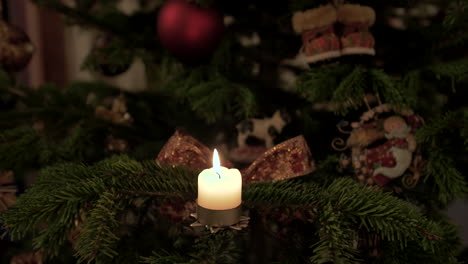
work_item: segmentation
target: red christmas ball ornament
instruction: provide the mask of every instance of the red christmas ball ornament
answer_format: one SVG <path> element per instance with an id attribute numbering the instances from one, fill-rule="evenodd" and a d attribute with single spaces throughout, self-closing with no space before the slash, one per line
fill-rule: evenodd
<path id="1" fill-rule="evenodd" d="M 157 21 L 157 27 L 158 33 L 162 46 L 183 62 L 191 64 L 201 62 L 209 56 L 220 43 L 224 29 L 223 17 L 220 13 L 213 9 L 200 7 L 182 0 L 169 0 L 164 4 L 159 13 Z"/>

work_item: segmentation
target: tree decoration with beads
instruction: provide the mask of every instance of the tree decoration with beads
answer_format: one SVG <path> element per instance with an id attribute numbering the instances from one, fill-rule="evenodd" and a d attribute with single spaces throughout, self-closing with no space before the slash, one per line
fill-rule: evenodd
<path id="1" fill-rule="evenodd" d="M 336 138 L 332 143 L 333 148 L 340 151 L 350 149 L 351 153 L 349 156 L 343 153 L 340 160 L 340 165 L 344 168 L 351 166 L 359 181 L 367 184 L 383 186 L 393 180 L 403 176 L 402 183 L 405 188 L 414 188 L 420 178 L 424 163 L 422 160 L 420 148 L 417 144 L 414 135 L 417 129 L 422 126 L 423 122 L 422 118 L 409 109 L 402 109 L 394 105 L 388 104 L 382 104 L 362 114 L 358 122 L 351 122 L 352 131 L 346 131 L 342 129 L 350 124 L 345 121 L 338 124 L 338 129 L 343 133 L 350 134 L 349 138 L 345 141 L 340 138 Z"/>

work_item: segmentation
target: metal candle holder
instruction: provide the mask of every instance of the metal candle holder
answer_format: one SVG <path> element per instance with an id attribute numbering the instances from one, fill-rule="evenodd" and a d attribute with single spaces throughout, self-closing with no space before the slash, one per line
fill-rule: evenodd
<path id="1" fill-rule="evenodd" d="M 190 225 L 193 227 L 197 227 L 204 226 L 210 229 L 213 234 L 220 230 L 227 229 L 241 230 L 247 226 L 250 218 L 246 216 L 242 216 L 242 210 L 241 205 L 232 209 L 220 210 L 207 209 L 197 204 L 197 208 L 196 213 L 190 215 L 198 220 Z"/>
<path id="2" fill-rule="evenodd" d="M 241 214 L 241 205 L 232 209 L 220 210 L 207 209 L 197 204 L 197 212 L 196 210 L 198 220 L 201 224 L 210 226 L 217 227 L 229 226 L 237 224 L 240 220 Z"/>

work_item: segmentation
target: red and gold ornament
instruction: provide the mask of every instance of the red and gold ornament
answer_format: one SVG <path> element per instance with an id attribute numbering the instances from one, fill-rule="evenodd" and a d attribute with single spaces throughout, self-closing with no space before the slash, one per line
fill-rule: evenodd
<path id="1" fill-rule="evenodd" d="M 168 50 L 181 61 L 185 63 L 192 64 L 200 63 L 210 55 L 220 43 L 224 29 L 223 16 L 217 11 L 213 9 L 200 7 L 184 0 L 169 0 L 162 6 L 157 19 L 157 28 L 160 41 L 163 47 Z"/>

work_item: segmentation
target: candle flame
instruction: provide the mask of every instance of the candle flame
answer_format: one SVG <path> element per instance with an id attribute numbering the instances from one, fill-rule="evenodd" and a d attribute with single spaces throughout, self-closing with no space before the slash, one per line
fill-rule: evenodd
<path id="1" fill-rule="evenodd" d="M 216 149 L 214 149 L 213 160 L 213 169 L 220 177 L 221 175 L 221 170 L 220 161 L 218 153 Z"/>

